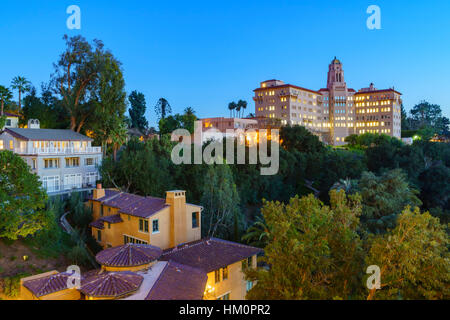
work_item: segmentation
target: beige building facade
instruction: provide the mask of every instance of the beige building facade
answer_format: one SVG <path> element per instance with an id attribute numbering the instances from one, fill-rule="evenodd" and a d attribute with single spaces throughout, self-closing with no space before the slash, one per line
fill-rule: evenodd
<path id="1" fill-rule="evenodd" d="M 393 89 L 377 90 L 371 83 L 370 87 L 361 89 L 357 93 L 353 88 L 348 88 L 344 76 L 343 66 L 340 60 L 334 58 L 329 66 L 327 80 L 327 87 L 316 91 L 285 83 L 276 79 L 261 82 L 260 87 L 254 90 L 255 111 L 256 117 L 280 119 L 282 125 L 299 125 L 304 126 L 326 143 L 334 145 L 344 145 L 346 137 L 352 134 L 362 134 L 367 132 L 376 133 L 382 133 L 401 139 L 401 93 Z"/>

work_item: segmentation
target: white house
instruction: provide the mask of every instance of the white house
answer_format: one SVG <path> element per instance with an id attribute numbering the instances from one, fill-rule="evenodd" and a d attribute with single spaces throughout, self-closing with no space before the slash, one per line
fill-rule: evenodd
<path id="1" fill-rule="evenodd" d="M 90 190 L 94 188 L 99 177 L 98 167 L 101 163 L 102 159 L 102 152 L 101 147 L 93 147 L 91 144 L 93 140 L 88 137 L 70 130 L 52 129 L 40 129 L 39 120 L 30 120 L 27 129 L 21 128 L 10 128 L 6 127 L 0 134 L 0 150 L 9 150 L 21 156 L 29 166 L 31 171 L 38 175 L 49 195 L 67 193 L 74 191 Z"/>

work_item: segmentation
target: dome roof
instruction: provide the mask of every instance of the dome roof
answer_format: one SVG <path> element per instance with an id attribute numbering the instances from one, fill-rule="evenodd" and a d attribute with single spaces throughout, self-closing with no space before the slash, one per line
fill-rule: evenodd
<path id="1" fill-rule="evenodd" d="M 158 260 L 162 253 L 162 250 L 159 248 L 151 245 L 139 244 L 134 244 L 130 243 L 125 245 L 120 246 L 106 249 L 100 252 L 96 256 L 96 261 L 100 264 L 104 266 L 113 267 L 131 267 L 144 265 L 152 262 Z"/>
<path id="2" fill-rule="evenodd" d="M 143 281 L 143 276 L 127 271 L 121 272 L 110 272 L 100 273 L 87 278 L 83 282 L 80 291 L 87 296 L 99 298 L 119 298 L 133 293 L 139 289 Z"/>
<path id="3" fill-rule="evenodd" d="M 341 64 L 340 60 L 335 57 L 337 56 L 335 56 L 332 62 L 332 64 Z"/>

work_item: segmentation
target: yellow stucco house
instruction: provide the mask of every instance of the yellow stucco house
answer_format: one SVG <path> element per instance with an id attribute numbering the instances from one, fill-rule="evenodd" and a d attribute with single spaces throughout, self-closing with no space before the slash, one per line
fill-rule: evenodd
<path id="1" fill-rule="evenodd" d="M 257 256 L 262 250 L 254 247 L 215 238 L 201 239 L 201 207 L 187 203 L 185 191 L 167 191 L 165 199 L 139 196 L 112 190 L 105 190 L 99 185 L 87 203 L 93 210 L 92 234 L 105 249 L 95 256 L 100 268 L 80 275 L 80 285 L 73 289 L 67 284 L 71 274 L 52 272 L 21 279 L 21 298 L 29 300 L 108 300 L 114 299 L 138 300 L 243 300 L 254 283 L 245 280 L 244 272 L 245 268 L 255 268 L 257 264 Z"/>
<path id="2" fill-rule="evenodd" d="M 202 207 L 187 203 L 185 191 L 167 191 L 166 199 L 150 197 L 144 197 L 112 190 L 105 190 L 99 185 L 88 202 L 93 212 L 92 235 L 104 249 L 128 243 L 149 244 L 165 249 L 173 247 L 179 244 L 201 239 L 201 215 Z"/>

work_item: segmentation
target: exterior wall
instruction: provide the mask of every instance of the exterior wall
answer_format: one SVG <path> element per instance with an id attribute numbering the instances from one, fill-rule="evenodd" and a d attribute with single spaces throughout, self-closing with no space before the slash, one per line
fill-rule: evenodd
<path id="1" fill-rule="evenodd" d="M 28 277 L 22 278 L 20 281 L 20 299 L 23 300 L 80 300 L 80 292 L 76 289 L 67 289 L 52 293 L 48 295 L 37 297 L 29 290 L 23 285 L 24 282 L 41 278 L 56 274 L 58 274 L 56 270 L 44 273 Z"/>
<path id="2" fill-rule="evenodd" d="M 167 249 L 171 247 L 171 220 L 170 218 L 171 212 L 170 208 L 165 208 L 165 209 L 154 215 L 149 218 L 150 244 L 158 247 L 162 249 Z M 155 220 L 158 220 L 159 232 L 153 233 L 152 227 Z"/>
<path id="3" fill-rule="evenodd" d="M 6 121 L 5 128 L 18 128 L 19 126 L 19 119 L 18 117 L 6 116 Z"/>
<path id="4" fill-rule="evenodd" d="M 52 293 L 52 294 L 47 295 L 39 297 L 37 297 L 30 291 L 26 288 L 22 286 L 21 291 L 21 299 L 24 300 L 54 300 L 52 301 L 61 300 L 80 300 L 81 298 L 80 292 L 76 289 L 68 289 Z"/>
<path id="5" fill-rule="evenodd" d="M 168 200 L 171 206 L 163 209 L 150 217 L 146 219 L 120 213 L 121 218 L 124 222 L 113 224 L 104 223 L 104 229 L 91 228 L 92 235 L 99 243 L 104 248 L 118 246 L 124 244 L 124 235 L 135 238 L 162 249 L 167 249 L 183 243 L 199 240 L 201 239 L 201 207 L 185 203 L 185 196 L 179 196 Z M 87 205 L 92 206 L 93 214 L 93 221 L 98 220 L 101 216 L 101 202 L 90 199 Z M 103 206 L 103 210 L 104 216 L 109 216 L 119 214 L 119 209 L 107 206 Z M 149 232 L 143 232 L 139 230 L 139 220 L 148 220 Z M 198 213 L 198 227 L 193 228 L 193 213 Z M 158 220 L 159 232 L 153 232 L 153 221 Z M 101 241 L 98 241 L 98 232 L 101 231 Z M 175 192 L 168 192 L 169 195 Z"/>
<path id="6" fill-rule="evenodd" d="M 134 272 L 146 269 L 148 269 L 155 263 L 151 263 L 143 265 L 132 267 L 114 267 L 102 266 L 102 269 L 109 272 L 114 272 L 129 271 Z"/>
<path id="7" fill-rule="evenodd" d="M 369 132 L 372 133 L 382 133 L 401 139 L 401 96 L 393 90 L 382 90 L 380 91 L 373 91 L 359 92 L 355 94 L 356 114 L 356 133 L 361 134 Z"/>
<path id="8" fill-rule="evenodd" d="M 99 178 L 98 166 L 102 163 L 102 152 L 82 153 L 67 153 L 63 154 L 59 153 L 53 153 L 41 154 L 37 152 L 33 154 L 35 142 L 18 139 L 4 131 L 0 136 L 0 139 L 4 143 L 0 142 L 0 149 L 5 149 L 19 154 L 30 167 L 30 171 L 38 175 L 43 183 L 45 177 L 57 177 L 58 183 L 55 185 L 51 184 L 47 185 L 48 194 L 60 192 L 67 190 L 78 189 L 93 187 Z M 66 158 L 79 158 L 79 166 L 75 167 L 66 167 Z M 57 159 L 59 166 L 55 168 L 45 168 L 45 159 Z M 73 177 L 65 177 L 68 175 L 75 175 L 82 176 L 76 182 Z M 93 159 L 93 165 L 86 165 L 86 159 Z M 85 147 L 90 148 L 90 142 L 88 142 Z M 56 144 L 59 142 L 51 142 Z"/>
<path id="9" fill-rule="evenodd" d="M 334 145 L 344 145 L 346 136 L 365 132 L 384 133 L 394 137 L 401 138 L 401 117 L 400 113 L 401 95 L 392 89 L 384 90 L 378 90 L 385 94 L 390 91 L 391 99 L 391 112 L 374 111 L 369 120 L 357 113 L 357 97 L 366 95 L 367 91 L 378 92 L 371 83 L 370 88 L 364 88 L 357 93 L 352 89 L 348 89 L 344 77 L 343 67 L 339 60 L 334 59 L 328 67 L 327 88 L 315 91 L 287 84 L 279 80 L 271 80 L 262 82 L 260 88 L 254 90 L 255 111 L 256 117 L 281 119 L 281 125 L 302 125 L 318 136 L 321 140 Z M 376 121 L 380 123 L 376 125 L 372 123 Z"/>
<path id="10" fill-rule="evenodd" d="M 242 261 L 240 261 L 235 263 L 228 266 L 228 280 L 222 280 L 222 273 L 221 276 L 221 281 L 217 283 L 215 281 L 215 273 L 214 271 L 207 274 L 208 278 L 206 287 L 206 291 L 210 290 L 211 287 L 215 289 L 209 294 L 205 292 L 205 300 L 214 300 L 218 299 L 229 292 L 229 300 L 244 300 L 247 293 L 247 281 L 245 280 L 245 276 L 242 269 Z M 252 256 L 252 268 L 256 268 L 256 256 Z"/>

